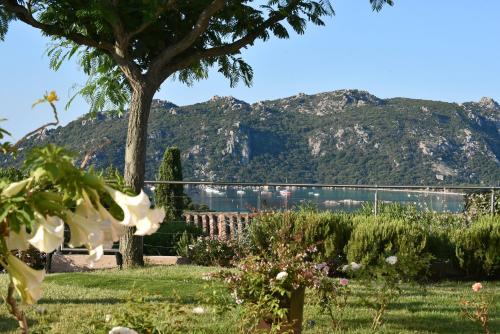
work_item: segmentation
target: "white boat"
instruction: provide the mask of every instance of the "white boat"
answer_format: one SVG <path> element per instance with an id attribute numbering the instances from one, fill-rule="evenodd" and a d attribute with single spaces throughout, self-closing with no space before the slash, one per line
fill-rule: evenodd
<path id="1" fill-rule="evenodd" d="M 321 195 L 319 193 L 315 193 L 313 194 L 315 197 L 319 197 Z"/>
<path id="2" fill-rule="evenodd" d="M 281 196 L 286 197 L 292 196 L 291 195 L 291 191 L 287 190 L 280 190 L 280 192 L 279 192 Z"/>
<path id="3" fill-rule="evenodd" d="M 237 190 L 236 194 L 237 192 L 237 196 L 238 195 L 242 196 L 243 194 L 244 196 L 245 192 L 244 190 Z"/>
<path id="4" fill-rule="evenodd" d="M 210 187 L 206 186 L 208 187 L 203 188 L 204 191 L 209 194 L 219 195 L 223 195 L 224 193 L 219 190 L 215 188 Z"/>

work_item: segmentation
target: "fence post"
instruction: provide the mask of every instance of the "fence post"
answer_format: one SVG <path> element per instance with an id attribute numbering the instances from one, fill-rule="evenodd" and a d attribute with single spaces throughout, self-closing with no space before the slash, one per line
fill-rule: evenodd
<path id="1" fill-rule="evenodd" d="M 377 216 L 378 214 L 378 187 L 376 184 L 375 188 L 376 187 L 375 191 L 374 200 L 374 215 Z"/>
<path id="2" fill-rule="evenodd" d="M 494 215 L 495 213 L 495 191 L 493 187 L 491 190 L 491 199 L 490 206 L 491 214 Z"/>
<path id="3" fill-rule="evenodd" d="M 262 189 L 259 185 L 258 189 L 259 188 L 257 200 L 257 211 L 260 212 L 261 210 L 261 193 Z"/>

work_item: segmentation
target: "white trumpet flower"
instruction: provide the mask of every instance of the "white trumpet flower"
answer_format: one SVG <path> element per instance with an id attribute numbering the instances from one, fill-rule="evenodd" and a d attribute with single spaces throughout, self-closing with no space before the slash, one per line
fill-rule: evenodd
<path id="1" fill-rule="evenodd" d="M 59 247 L 63 243 L 64 235 L 64 223 L 59 217 L 55 216 L 51 216 L 45 217 L 39 213 L 35 211 L 35 232 L 33 237 L 27 241 L 41 251 L 46 253 L 50 253 Z"/>
<path id="2" fill-rule="evenodd" d="M 125 226 L 121 224 L 118 220 L 113 217 L 110 212 L 99 203 L 97 205 L 100 218 L 102 222 L 101 228 L 103 232 L 103 243 L 107 245 L 112 245 L 113 242 L 117 242 L 120 238 L 125 232 Z"/>
<path id="3" fill-rule="evenodd" d="M 77 205 L 74 213 L 69 211 L 66 214 L 66 222 L 70 228 L 71 236 L 69 243 L 69 247 L 74 247 L 85 246 L 89 251 L 89 260 L 92 265 L 94 261 L 99 261 L 103 254 L 103 246 L 104 240 L 102 228 L 102 222 L 100 214 L 94 207 L 87 194 L 84 191 L 82 198 L 77 201 Z"/>
<path id="4" fill-rule="evenodd" d="M 135 235 L 141 235 L 139 236 L 149 235 L 155 233 L 159 228 L 165 217 L 165 212 L 163 208 L 157 208 L 153 209 L 148 209 L 146 216 L 138 220 L 136 224 L 136 230 Z"/>
<path id="5" fill-rule="evenodd" d="M 26 226 L 25 225 L 21 225 L 20 230 L 19 232 L 15 232 L 11 230 L 10 229 L 9 234 L 5 239 L 8 250 L 18 250 L 22 251 L 27 249 L 29 248 L 29 244 L 28 240 L 30 237 L 26 230 Z"/>
<path id="6" fill-rule="evenodd" d="M 129 196 L 109 187 L 105 187 L 114 201 L 120 206 L 124 213 L 124 218 L 121 224 L 125 226 L 135 226 L 137 230 L 134 235 L 148 235 L 157 231 L 161 223 L 165 217 L 165 213 L 164 208 L 150 209 L 151 204 L 148 197 L 142 190 L 138 196 Z"/>
<path id="7" fill-rule="evenodd" d="M 25 189 L 27 185 L 31 182 L 32 178 L 30 178 L 17 182 L 15 182 L 10 184 L 2 191 L 1 195 L 5 197 L 12 197 L 16 195 L 20 192 Z"/>
<path id="8" fill-rule="evenodd" d="M 14 256 L 9 254 L 6 260 L 7 267 L 6 268 L 11 278 L 15 288 L 21 297 L 22 301 L 27 304 L 35 304 L 42 296 L 41 283 L 44 279 L 45 273 L 43 270 L 35 270 L 26 265 L 25 263 Z"/>
<path id="9" fill-rule="evenodd" d="M 66 222 L 70 228 L 71 236 L 68 245 L 71 247 L 87 246 L 90 244 L 94 244 L 99 242 L 101 232 L 99 231 L 100 224 L 98 220 L 91 220 L 86 217 L 79 214 L 68 211 L 66 214 Z"/>

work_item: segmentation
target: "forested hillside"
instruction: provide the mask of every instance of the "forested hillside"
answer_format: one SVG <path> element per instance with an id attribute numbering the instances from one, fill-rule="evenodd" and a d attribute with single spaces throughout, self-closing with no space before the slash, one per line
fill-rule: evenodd
<path id="1" fill-rule="evenodd" d="M 286 98 L 249 104 L 231 97 L 215 97 L 203 103 L 180 107 L 165 101 L 154 100 L 150 119 L 147 167 L 147 178 L 152 179 L 166 147 L 175 145 L 181 148 L 185 180 L 322 182 L 371 184 L 480 184 L 497 185 L 500 181 L 500 106 L 492 99 L 484 98 L 480 101 L 460 104 L 402 98 L 380 99 L 364 91 L 342 90 L 312 95 L 300 94 Z M 91 156 L 91 164 L 100 169 L 111 164 L 123 167 L 127 115 L 120 117 L 99 114 L 94 118 L 85 117 L 72 122 L 66 126 L 46 131 L 34 137 L 23 147 L 18 160 L 7 159 L 1 162 L 3 166 L 17 164 L 30 147 L 51 142 L 66 146 L 80 159 L 94 148 L 105 145 Z"/>

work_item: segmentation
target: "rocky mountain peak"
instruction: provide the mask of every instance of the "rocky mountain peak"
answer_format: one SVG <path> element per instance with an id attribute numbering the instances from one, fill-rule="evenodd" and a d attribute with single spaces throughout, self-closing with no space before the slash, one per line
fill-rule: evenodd
<path id="1" fill-rule="evenodd" d="M 234 111 L 246 109 L 250 105 L 246 102 L 235 98 L 236 97 L 230 96 L 221 96 L 215 95 L 207 102 L 212 103 L 214 103 L 219 107 L 223 108 L 229 111 Z"/>
<path id="2" fill-rule="evenodd" d="M 233 104 L 243 104 L 248 105 L 248 103 L 244 101 L 238 99 L 232 96 L 221 96 L 215 95 L 208 101 L 212 102 L 216 102 L 228 104 L 232 105 Z"/>
<path id="3" fill-rule="evenodd" d="M 161 108 L 166 109 L 179 107 L 173 103 L 169 101 L 158 99 L 153 99 L 152 102 L 151 108 Z"/>
<path id="4" fill-rule="evenodd" d="M 382 103 L 382 100 L 366 91 L 354 89 L 342 89 L 344 90 L 339 90 L 328 93 L 333 97 L 345 101 L 346 104 L 353 104 L 357 105 L 368 104 L 377 105 Z"/>
<path id="5" fill-rule="evenodd" d="M 483 108 L 491 110 L 499 110 L 500 112 L 500 105 L 493 99 L 489 97 L 482 97 L 479 102 L 479 105 Z"/>

